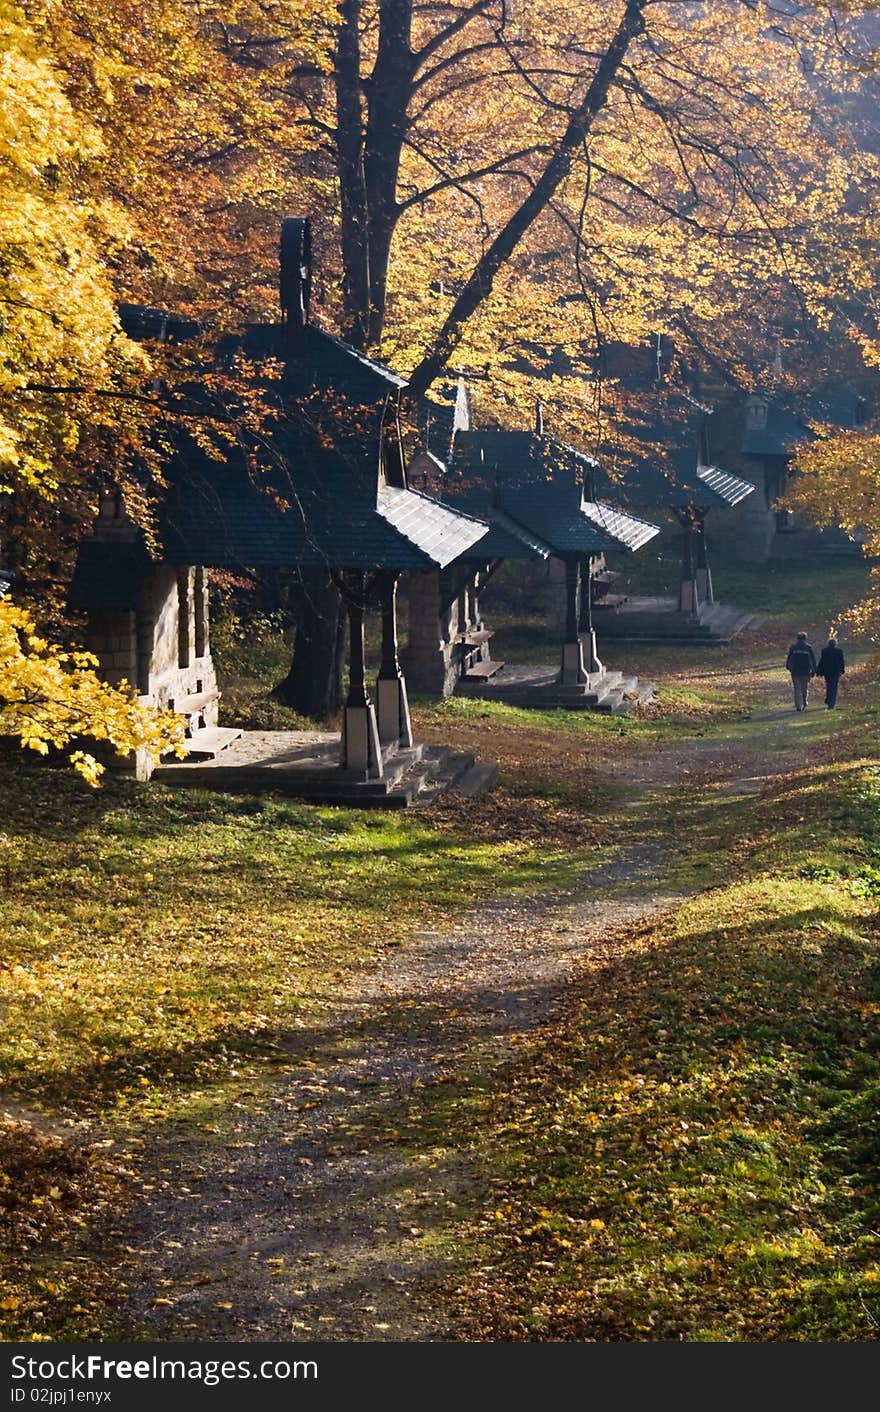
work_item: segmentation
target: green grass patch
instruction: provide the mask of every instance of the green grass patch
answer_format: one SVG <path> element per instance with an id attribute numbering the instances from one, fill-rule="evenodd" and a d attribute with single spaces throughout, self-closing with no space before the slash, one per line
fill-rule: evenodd
<path id="1" fill-rule="evenodd" d="M 0 1001 L 6 1008 L 0 1055 L 7 1093 L 51 1108 L 104 1113 L 121 1107 L 149 1113 L 173 1097 L 178 1086 L 221 1078 L 237 1059 L 285 1042 L 292 1027 L 315 1024 L 351 965 L 405 934 L 415 917 L 444 916 L 461 904 L 461 876 L 468 879 L 468 898 L 568 883 L 579 865 L 569 852 L 548 853 L 529 843 L 498 842 L 435 826 L 416 815 L 324 809 L 266 799 L 169 790 L 113 778 L 100 793 L 90 793 L 66 772 L 37 768 L 7 777 L 0 871 L 3 942 Z"/>
<path id="2" fill-rule="evenodd" d="M 483 1215 L 481 1270 L 465 1290 L 469 1311 L 460 1335 L 471 1340 L 679 1341 L 873 1340 L 880 1330 L 880 1146 L 876 1138 L 880 1074 L 880 936 L 875 902 L 852 882 L 872 876 L 880 840 L 880 771 L 859 761 L 829 764 L 789 779 L 775 796 L 737 803 L 735 817 L 716 821 L 716 840 L 736 849 L 724 884 L 702 893 L 658 925 L 639 927 L 602 948 L 586 970 L 567 1016 L 528 1045 L 494 1111 L 489 1140 L 495 1184 L 492 1208 Z M 710 809 L 696 823 L 695 844 L 711 844 Z M 469 1114 L 485 1135 L 486 1117 Z"/>

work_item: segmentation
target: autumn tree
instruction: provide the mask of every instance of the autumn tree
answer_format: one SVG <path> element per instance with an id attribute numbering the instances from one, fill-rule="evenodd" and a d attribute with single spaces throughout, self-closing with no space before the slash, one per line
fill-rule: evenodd
<path id="1" fill-rule="evenodd" d="M 132 407 L 128 386 L 142 387 L 148 368 L 142 353 L 121 334 L 107 258 L 127 240 L 124 212 L 101 198 L 89 185 L 88 170 L 102 150 L 101 133 L 72 106 L 44 34 L 18 7 L 0 0 L 0 271 L 0 550 L 17 583 L 26 582 L 32 556 L 55 516 L 77 517 L 78 499 L 85 493 L 81 458 L 85 442 L 105 418 L 104 406 Z M 139 706 L 129 688 L 113 689 L 97 679 L 94 658 L 57 647 L 39 634 L 31 614 L 7 601 L 0 602 L 0 730 L 41 753 L 84 737 L 108 741 L 124 755 L 143 749 L 154 761 L 180 739 L 175 723 Z M 103 768 L 88 750 L 76 750 L 70 758 L 82 775 L 95 784 Z"/>
<path id="2" fill-rule="evenodd" d="M 100 284 L 106 338 L 89 346 L 128 361 L 135 356 L 112 325 L 112 293 L 196 312 L 216 326 L 274 306 L 276 217 L 292 207 L 315 215 L 320 251 L 319 312 L 356 344 L 409 373 L 417 395 L 453 364 L 477 381 L 488 414 L 504 422 L 530 413 L 537 373 L 561 431 L 595 445 L 607 440 L 616 405 L 596 355 L 606 339 L 630 341 L 661 330 L 736 368 L 769 302 L 794 290 L 806 317 L 821 326 L 843 285 L 845 249 L 874 177 L 873 159 L 848 136 L 843 95 L 859 67 L 844 13 L 797 6 L 781 11 L 753 0 L 681 5 L 668 0 L 437 3 L 406 0 L 283 0 L 191 5 L 174 0 L 72 0 L 64 6 L 48 1 L 42 37 L 52 54 L 50 86 L 78 124 L 77 155 L 52 164 L 61 186 L 40 191 L 40 201 L 76 200 L 78 216 L 108 223 L 114 236 L 97 235 L 102 259 L 84 263 Z M 46 427 L 65 425 L 54 462 L 73 484 L 88 484 L 90 459 L 69 446 L 96 423 L 120 421 L 133 449 L 121 465 L 135 469 L 146 406 L 126 423 L 124 398 L 90 402 L 97 416 L 76 416 L 73 385 L 113 387 L 118 369 L 80 366 L 40 368 L 22 404 Z M 315 582 L 306 593 L 298 667 L 290 681 L 295 705 L 330 710 L 338 680 L 338 604 L 331 589 Z M 870 283 L 867 257 L 850 269 L 851 284 Z"/>
<path id="3" fill-rule="evenodd" d="M 516 8 L 496 0 L 414 6 L 410 0 L 342 0 L 328 79 L 312 76 L 296 93 L 309 111 L 319 163 L 315 178 L 338 181 L 339 297 L 328 302 L 348 339 L 410 373 L 413 396 L 422 395 L 452 363 L 479 380 L 488 412 L 502 420 L 530 415 L 535 373 L 544 376 L 560 429 L 583 439 L 586 401 L 594 446 L 607 441 L 614 391 L 583 380 L 605 340 L 641 341 L 648 332 L 664 332 L 741 372 L 755 349 L 756 314 L 793 289 L 804 316 L 822 325 L 837 293 L 829 251 L 848 248 L 855 193 L 873 182 L 875 162 L 847 135 L 845 106 L 834 103 L 856 81 L 858 65 L 841 37 L 844 16 L 801 6 L 785 14 L 749 0 L 693 5 L 634 0 L 613 4 L 541 3 Z M 307 679 L 323 681 L 336 656 L 328 636 L 322 670 L 291 675 L 288 699 L 308 710 Z M 333 621 L 332 596 L 317 593 L 325 618 Z M 816 120 L 818 91 L 827 116 Z"/>
<path id="4" fill-rule="evenodd" d="M 800 450 L 794 461 L 794 471 L 783 501 L 785 508 L 801 513 L 808 522 L 821 529 L 838 526 L 860 543 L 865 557 L 873 562 L 870 572 L 869 590 L 865 597 L 844 615 L 844 619 L 855 631 L 866 634 L 875 642 L 880 641 L 880 539 L 880 435 L 875 425 L 846 432 L 827 425 L 815 425 L 814 438 Z"/>
<path id="5" fill-rule="evenodd" d="M 0 735 L 18 737 L 22 746 L 43 755 L 75 745 L 69 756 L 70 763 L 89 784 L 97 786 L 106 766 L 93 753 L 92 741 L 108 742 L 120 756 L 142 753 L 153 767 L 163 754 L 173 751 L 182 755 L 183 725 L 179 718 L 139 705 L 124 682 L 115 688 L 96 676 L 97 660 L 88 653 L 62 651 L 39 635 L 30 614 L 6 601 L 0 601 Z"/>

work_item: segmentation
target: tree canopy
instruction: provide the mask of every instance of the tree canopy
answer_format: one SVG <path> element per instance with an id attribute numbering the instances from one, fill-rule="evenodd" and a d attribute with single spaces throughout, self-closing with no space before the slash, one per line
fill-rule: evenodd
<path id="1" fill-rule="evenodd" d="M 673 0 L 535 0 L 527 5 L 503 0 L 236 0 L 232 5 L 170 0 L 46 0 L 27 8 L 0 0 L 0 534 L 4 554 L 43 610 L 64 583 L 70 553 L 103 478 L 127 489 L 130 511 L 146 526 L 168 439 L 155 429 L 169 411 L 149 390 L 174 376 L 173 359 L 128 341 L 117 319 L 119 301 L 147 302 L 197 317 L 212 331 L 275 311 L 278 218 L 287 211 L 311 215 L 317 234 L 316 316 L 410 377 L 418 395 L 449 371 L 469 374 L 490 417 L 514 425 L 531 416 L 537 376 L 560 431 L 591 449 L 615 445 L 616 388 L 603 374 L 602 347 L 662 333 L 744 385 L 755 382 L 778 340 L 838 336 L 876 357 L 873 303 L 878 156 L 858 90 L 875 57 L 870 5 L 778 6 L 754 0 L 683 4 Z"/>

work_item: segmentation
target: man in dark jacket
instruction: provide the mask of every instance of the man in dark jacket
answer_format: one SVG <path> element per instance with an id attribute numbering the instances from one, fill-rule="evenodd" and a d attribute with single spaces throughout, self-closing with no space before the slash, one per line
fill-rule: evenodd
<path id="1" fill-rule="evenodd" d="M 844 655 L 837 642 L 836 638 L 832 635 L 822 651 L 816 671 L 816 675 L 825 678 L 825 705 L 832 710 L 836 704 L 839 681 L 845 670 Z"/>
<path id="2" fill-rule="evenodd" d="M 815 655 L 805 632 L 798 632 L 796 640 L 789 649 L 786 661 L 786 668 L 790 673 L 792 681 L 795 709 L 799 711 L 806 710 L 810 680 L 815 675 L 817 665 Z"/>

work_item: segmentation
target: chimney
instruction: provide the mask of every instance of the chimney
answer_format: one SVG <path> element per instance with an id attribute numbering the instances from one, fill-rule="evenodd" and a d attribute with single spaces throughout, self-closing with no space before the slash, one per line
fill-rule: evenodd
<path id="1" fill-rule="evenodd" d="M 540 436 L 544 434 L 544 426 L 543 405 L 540 399 L 536 400 L 535 425 L 535 433 Z"/>
<path id="2" fill-rule="evenodd" d="M 309 318 L 309 310 L 312 275 L 312 260 L 310 222 L 307 218 L 286 217 L 282 222 L 280 240 L 280 300 L 282 323 L 291 346 L 300 343 Z"/>
<path id="3" fill-rule="evenodd" d="M 458 379 L 453 422 L 453 435 L 458 431 L 471 431 L 473 427 L 472 411 L 469 391 L 464 377 L 460 375 Z"/>

